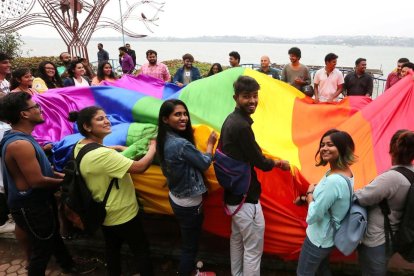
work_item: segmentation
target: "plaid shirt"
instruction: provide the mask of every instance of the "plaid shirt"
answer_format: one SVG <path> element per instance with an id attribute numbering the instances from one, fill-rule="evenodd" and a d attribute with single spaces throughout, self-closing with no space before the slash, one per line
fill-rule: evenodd
<path id="1" fill-rule="evenodd" d="M 169 71 L 166 65 L 162 63 L 158 63 L 154 65 L 151 65 L 148 63 L 141 66 L 141 74 L 148 75 L 155 78 L 162 80 L 166 82 L 169 82 L 171 78 Z"/>

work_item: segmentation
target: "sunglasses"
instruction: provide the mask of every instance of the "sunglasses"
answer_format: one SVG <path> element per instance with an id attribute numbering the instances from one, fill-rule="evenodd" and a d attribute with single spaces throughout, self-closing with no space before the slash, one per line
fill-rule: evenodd
<path id="1" fill-rule="evenodd" d="M 31 109 L 35 108 L 41 110 L 41 106 L 37 103 L 36 104 L 27 108 L 22 110 L 23 111 L 29 111 Z"/>

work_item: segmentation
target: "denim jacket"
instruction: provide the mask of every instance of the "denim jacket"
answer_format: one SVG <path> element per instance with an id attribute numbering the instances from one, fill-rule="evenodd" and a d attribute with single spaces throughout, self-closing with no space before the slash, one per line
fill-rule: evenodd
<path id="1" fill-rule="evenodd" d="M 173 83 L 176 83 L 177 81 L 181 83 L 184 83 L 184 75 L 183 77 L 184 71 L 184 67 L 180 67 L 182 68 L 179 68 L 174 76 L 173 81 Z M 198 68 L 194 67 L 191 67 L 191 82 L 195 81 L 201 78 L 201 76 Z"/>
<path id="2" fill-rule="evenodd" d="M 172 194 L 178 198 L 191 197 L 203 194 L 207 189 L 204 183 L 202 172 L 208 169 L 212 161 L 212 154 L 204 154 L 197 150 L 196 147 L 187 140 L 172 132 L 167 132 L 164 148 L 164 161 L 160 163 L 162 170 L 167 179 L 168 186 Z"/>

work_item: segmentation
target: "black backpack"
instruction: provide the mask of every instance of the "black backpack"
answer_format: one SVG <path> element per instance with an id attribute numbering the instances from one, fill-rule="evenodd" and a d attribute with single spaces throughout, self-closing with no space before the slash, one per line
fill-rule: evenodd
<path id="1" fill-rule="evenodd" d="M 399 228 L 394 234 L 392 231 L 390 221 L 388 216 L 390 213 L 390 209 L 387 200 L 385 199 L 379 204 L 381 209 L 384 216 L 384 223 L 386 242 L 387 251 L 391 253 L 391 249 L 390 242 L 392 245 L 392 250 L 399 253 L 405 260 L 409 262 L 414 263 L 414 174 L 411 170 L 404 167 L 397 167 L 392 169 L 402 174 L 410 181 L 411 185 L 407 194 L 403 214 Z"/>
<path id="2" fill-rule="evenodd" d="M 66 206 L 63 206 L 78 215 L 83 225 L 79 227 L 88 233 L 92 234 L 101 226 L 105 219 L 106 215 L 106 211 L 105 206 L 114 183 L 119 190 L 118 181 L 116 178 L 112 179 L 107 190 L 103 202 L 98 202 L 94 200 L 91 192 L 88 188 L 80 172 L 80 163 L 85 154 L 102 146 L 101 144 L 95 143 L 88 143 L 79 152 L 75 160 L 74 155 L 75 145 L 72 152 L 72 158 L 66 165 L 63 170 L 64 170 L 65 175 L 61 185 L 62 195 L 61 194 L 62 203 Z"/>

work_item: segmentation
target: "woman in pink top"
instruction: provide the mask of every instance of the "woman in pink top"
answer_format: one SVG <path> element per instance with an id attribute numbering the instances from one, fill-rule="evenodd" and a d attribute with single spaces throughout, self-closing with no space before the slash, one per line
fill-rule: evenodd
<path id="1" fill-rule="evenodd" d="M 96 75 L 92 80 L 92 85 L 102 85 L 100 84 L 104 81 L 111 82 L 115 82 L 117 78 L 116 77 L 112 69 L 112 67 L 110 63 L 106 61 L 99 64 L 99 65 L 97 73 L 97 77 Z"/>

